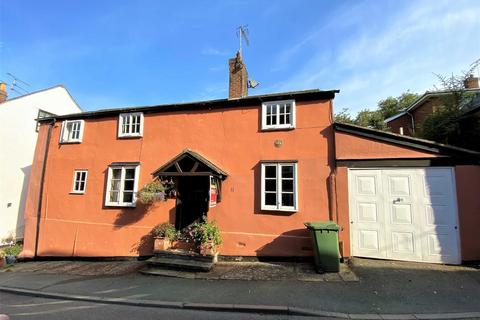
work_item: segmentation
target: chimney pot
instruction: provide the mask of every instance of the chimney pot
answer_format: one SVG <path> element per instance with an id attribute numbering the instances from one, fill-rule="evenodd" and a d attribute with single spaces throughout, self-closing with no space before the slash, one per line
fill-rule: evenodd
<path id="1" fill-rule="evenodd" d="M 7 84 L 3 82 L 0 82 L 0 103 L 1 103 L 7 100 Z"/>
<path id="2" fill-rule="evenodd" d="M 478 78 L 473 76 L 473 74 L 470 74 L 469 77 L 464 80 L 464 85 L 465 89 L 472 89 L 479 88 L 479 80 Z"/>
<path id="3" fill-rule="evenodd" d="M 246 67 L 242 59 L 240 52 L 237 52 L 236 57 L 229 60 L 229 99 L 233 99 L 246 97 L 248 94 L 248 75 Z"/>

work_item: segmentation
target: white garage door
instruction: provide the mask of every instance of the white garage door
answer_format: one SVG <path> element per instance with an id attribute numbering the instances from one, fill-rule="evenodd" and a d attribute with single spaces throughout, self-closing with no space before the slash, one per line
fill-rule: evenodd
<path id="1" fill-rule="evenodd" d="M 349 169 L 349 194 L 352 252 L 352 256 L 439 263 L 457 264 L 461 263 L 460 256 L 456 201 L 453 170 L 449 168 L 423 168 L 405 169 Z"/>

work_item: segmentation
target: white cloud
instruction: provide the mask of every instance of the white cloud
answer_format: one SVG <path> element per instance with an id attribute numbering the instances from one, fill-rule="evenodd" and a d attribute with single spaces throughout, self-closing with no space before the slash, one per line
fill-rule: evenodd
<path id="1" fill-rule="evenodd" d="M 383 26 L 377 22 L 363 21 L 359 17 L 363 16 L 364 20 L 369 18 L 370 14 L 364 4 L 342 12 L 342 19 L 335 15 L 326 23 L 300 41 L 289 50 L 282 53 L 279 58 L 287 63 L 298 51 L 320 40 L 324 33 L 336 28 L 335 21 L 343 21 L 345 15 L 355 17 L 354 34 L 337 34 L 338 43 L 330 43 L 331 49 L 326 52 L 325 47 L 316 46 L 312 50 L 313 54 L 296 74 L 278 87 L 283 90 L 301 89 L 319 87 L 323 89 L 336 88 L 341 90 L 335 101 L 336 110 L 347 107 L 355 111 L 365 107 L 375 107 L 378 101 L 389 96 L 396 96 L 407 90 L 422 92 L 433 87 L 437 81 L 434 73 L 441 74 L 458 73 L 466 69 L 472 61 L 480 57 L 480 43 L 479 39 L 480 23 L 480 2 L 460 1 L 453 3 L 449 1 L 439 2 L 421 1 L 412 3 L 407 7 L 390 15 Z M 341 22 L 340 31 L 352 26 Z"/>

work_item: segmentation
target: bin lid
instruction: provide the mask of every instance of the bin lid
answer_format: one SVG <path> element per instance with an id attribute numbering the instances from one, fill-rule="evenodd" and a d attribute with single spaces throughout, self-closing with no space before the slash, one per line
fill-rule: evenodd
<path id="1" fill-rule="evenodd" d="M 312 230 L 327 230 L 338 231 L 340 230 L 340 226 L 334 222 L 332 221 L 318 221 L 314 222 L 307 222 L 303 224 L 309 229 Z"/>

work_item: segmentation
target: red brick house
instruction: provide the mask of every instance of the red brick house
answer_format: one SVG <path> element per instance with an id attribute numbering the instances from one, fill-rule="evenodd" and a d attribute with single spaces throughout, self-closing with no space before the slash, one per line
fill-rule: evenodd
<path id="1" fill-rule="evenodd" d="M 444 105 L 444 98 L 450 96 L 452 91 L 428 91 L 420 97 L 404 110 L 389 118 L 385 119 L 385 123 L 386 123 L 391 132 L 403 134 L 411 136 L 421 128 L 427 116 L 435 112 Z M 471 76 L 465 80 L 465 91 L 477 95 L 476 104 L 472 107 L 475 109 L 480 106 L 480 91 L 478 78 Z M 469 109 L 467 113 L 472 112 Z"/>

